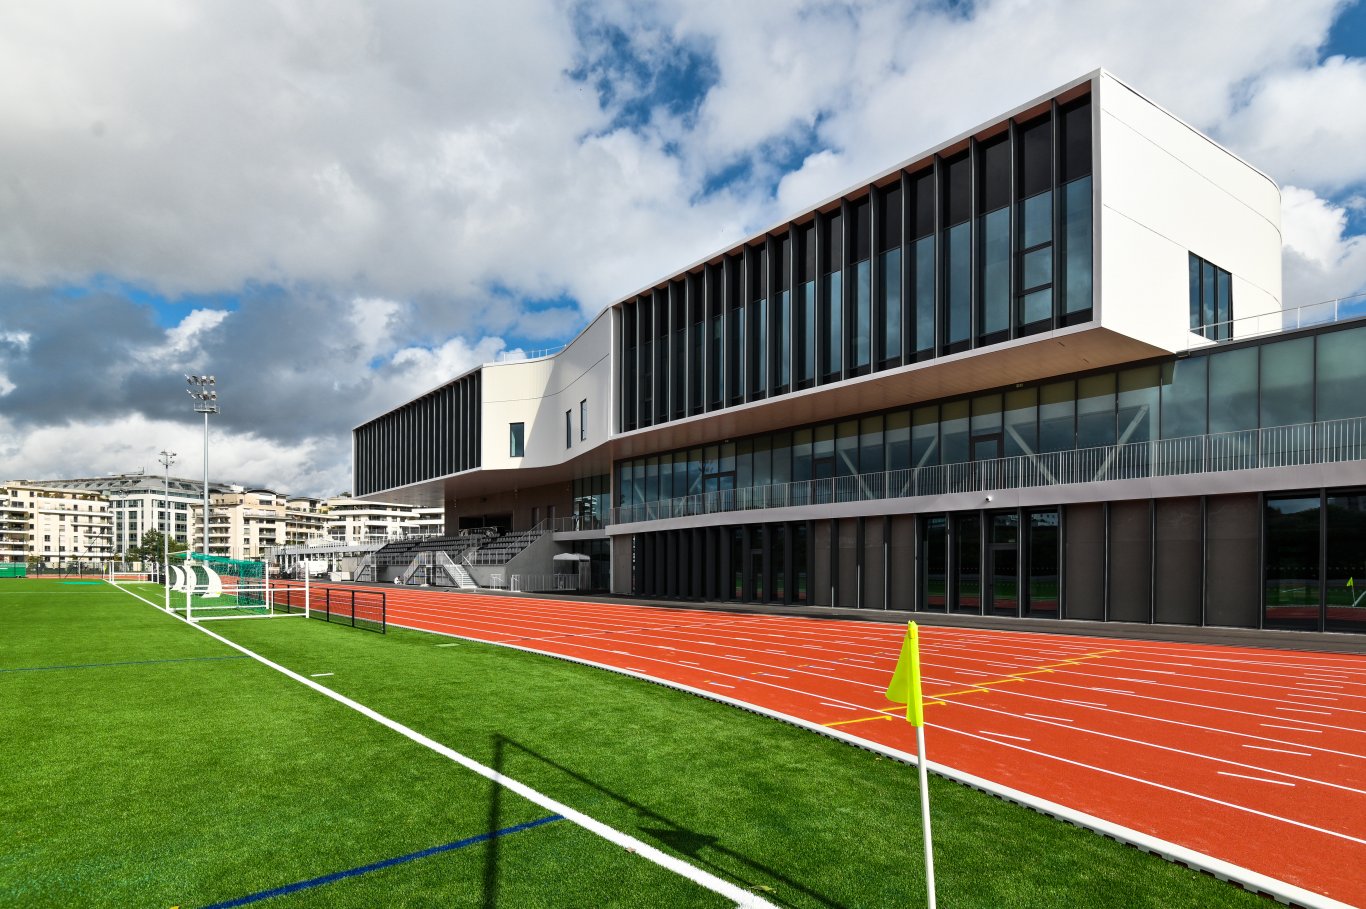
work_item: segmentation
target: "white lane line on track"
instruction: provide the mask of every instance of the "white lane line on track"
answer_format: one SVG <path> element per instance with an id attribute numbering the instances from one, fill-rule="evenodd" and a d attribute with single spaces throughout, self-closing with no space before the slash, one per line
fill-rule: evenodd
<path id="1" fill-rule="evenodd" d="M 711 685 L 718 687 L 731 688 L 732 690 L 736 686 L 709 680 L 706 680 L 706 684 Z"/>
<path id="2" fill-rule="evenodd" d="M 1061 702 L 1081 706 L 1105 708 L 1109 705 L 1099 703 L 1068 699 L 1059 699 Z"/>
<path id="3" fill-rule="evenodd" d="M 1323 730 L 1313 729 L 1306 729 L 1299 727 L 1294 727 L 1265 723 L 1260 723 L 1261 726 L 1269 728 L 1275 728 L 1307 733 L 1321 734 Z"/>
<path id="4" fill-rule="evenodd" d="M 1093 765 L 1059 755 L 1005 742 L 998 742 L 961 729 L 927 722 L 926 726 L 947 732 L 994 743 L 1001 747 L 1011 749 L 1110 776 L 1239 811 L 1362 845 L 1366 845 L 1365 839 L 1270 813 L 1247 806 L 1229 802 L 1213 797 L 1124 773 L 1115 769 Z"/>
<path id="5" fill-rule="evenodd" d="M 826 701 L 822 701 L 819 703 L 823 706 L 841 709 L 844 710 L 859 710 L 860 708 L 848 705 L 831 703 Z"/>
<path id="6" fill-rule="evenodd" d="M 1249 764 L 1227 758 L 1163 744 L 1156 742 L 1109 733 L 1096 729 L 1069 726 L 1060 728 L 1131 745 L 1151 748 L 1159 751 L 1236 767 L 1242 769 L 1273 773 L 1313 785 L 1318 785 L 1366 796 L 1366 791 L 1342 784 L 1316 778 Z M 957 702 L 960 709 L 975 710 L 995 714 L 1008 720 L 1019 715 L 1012 712 L 969 702 Z"/>
<path id="7" fill-rule="evenodd" d="M 979 734 L 995 737 L 1010 739 L 1019 741 L 1030 742 L 1031 739 L 1023 737 L 985 730 L 978 730 Z"/>
<path id="8" fill-rule="evenodd" d="M 1027 713 L 1024 715 L 1036 719 L 1040 719 L 1071 724 L 1075 720 L 1070 719 L 1037 714 Z"/>
<path id="9" fill-rule="evenodd" d="M 1332 711 L 1311 710 L 1302 708 L 1295 708 L 1278 706 L 1273 709 L 1289 712 L 1294 712 L 1328 716 L 1332 716 Z"/>
<path id="10" fill-rule="evenodd" d="M 1083 706 L 1093 707 L 1114 712 L 1121 715 L 1143 717 L 1143 714 L 1131 714 L 1124 711 L 1113 710 L 1106 705 L 1099 703 L 1068 699 L 1058 699 L 1068 702 L 1077 704 Z M 1262 715 L 1244 711 L 1233 710 L 1226 708 L 1216 708 L 1223 712 L 1234 713 L 1236 714 L 1268 719 L 1275 719 L 1275 716 Z M 1232 730 L 1222 729 L 1216 729 L 1209 727 L 1204 727 L 1193 724 L 1184 723 L 1180 723 L 1180 725 L 1192 726 L 1194 728 L 1201 728 L 1213 732 L 1219 732 L 1235 734 L 1241 734 Z M 699 626 L 692 626 L 685 628 L 679 628 L 675 622 L 673 625 L 668 626 L 665 630 L 671 629 L 696 634 Z M 1198 708 L 1205 708 L 1209 705 L 1204 705 L 1196 703 L 1176 702 L 1171 702 L 1182 706 Z M 1169 703 L 1169 700 L 1165 699 L 1141 695 L 1133 695 L 1136 697 L 1163 703 Z M 1054 683 L 1069 688 L 1076 688 L 1089 691 L 1093 689 L 1084 686 L 1072 685 L 1067 685 L 1064 683 Z M 825 677 L 824 672 L 818 675 L 805 670 L 800 670 L 801 674 L 811 675 L 813 677 Z M 789 677 L 778 673 L 770 673 L 767 677 L 787 679 Z M 508 616 L 500 614 L 498 618 L 500 623 L 505 623 L 500 627 L 504 627 Z M 804 644 L 800 649 L 816 649 L 819 645 L 818 643 L 810 646 L 809 648 Z M 599 639 L 610 637 L 606 631 L 596 636 Z M 1338 753 L 1331 749 L 1317 748 L 1316 746 L 1316 750 L 1332 753 Z M 895 641 L 886 642 L 888 647 L 895 648 Z M 866 687 L 881 687 L 862 683 L 855 682 L 855 684 L 860 684 Z M 797 655 L 794 654 L 783 652 L 784 655 L 792 657 Z M 653 633 L 655 629 L 652 629 L 648 632 L 640 632 L 640 634 Z M 625 629 L 622 633 L 632 633 L 630 629 Z M 698 646 L 705 646 L 705 642 L 698 642 Z M 1088 642 L 1093 649 L 1095 642 Z M 476 621 L 475 625 L 484 624 Z M 1157 718 L 1153 716 L 1147 716 L 1147 718 Z M 1299 727 L 1285 727 L 1295 729 Z M 1047 681 L 1040 678 L 1038 681 Z M 1001 689 L 1001 691 L 1006 691 L 1009 689 Z M 1356 758 L 1357 755 L 1350 755 Z M 430 612 L 434 610 L 426 610 Z"/>
<path id="11" fill-rule="evenodd" d="M 1338 697 L 1326 695 L 1317 695 L 1304 693 L 1296 691 L 1286 692 L 1286 696 L 1311 699 L 1318 701 L 1328 701 L 1335 702 L 1340 701 Z"/>
<path id="12" fill-rule="evenodd" d="M 737 906 L 777 908 L 761 897 L 679 859 L 591 817 L 479 762 L 319 683 L 306 678 L 202 626 L 195 625 L 178 616 L 173 617 L 266 666 L 312 689 L 475 773 L 597 835 L 703 887 L 736 902 Z M 124 591 L 160 611 L 161 607 L 131 591 Z"/>
<path id="13" fill-rule="evenodd" d="M 1242 747 L 1258 750 L 1288 754 L 1297 756 L 1312 757 L 1311 753 L 1256 745 L 1247 743 L 1243 743 Z"/>
<path id="14" fill-rule="evenodd" d="M 1221 775 L 1285 786 L 1294 787 L 1296 784 L 1292 782 L 1262 778 L 1224 771 L 1217 771 Z"/>
<path id="15" fill-rule="evenodd" d="M 1245 733 L 1240 733 L 1230 730 L 1222 730 L 1205 727 L 1201 727 L 1195 724 L 1183 723 L 1177 723 L 1180 725 L 1190 726 L 1193 728 L 1201 728 L 1213 733 L 1223 732 L 1238 735 L 1245 735 Z M 1111 710 L 1106 705 L 1093 702 L 1086 702 L 1082 701 L 1077 703 L 1086 706 L 1096 707 L 1100 709 Z M 1331 749 L 1326 749 L 1315 747 L 1315 750 L 1318 751 L 1337 754 Z M 778 673 L 770 673 L 768 677 L 777 678 L 788 678 Z M 1110 711 L 1123 715 L 1135 715 L 1133 714 L 1129 714 L 1123 711 Z M 1285 727 L 1294 731 L 1299 729 L 1299 727 Z M 506 616 L 502 616 L 500 620 L 506 622 Z M 1316 732 L 1319 730 L 1306 730 Z M 1287 742 L 1284 744 L 1295 744 L 1293 743 Z M 1201 706 L 1199 705 L 1187 705 L 1190 706 Z M 1237 712 L 1241 713 L 1241 711 L 1230 711 L 1233 712 Z M 894 641 L 889 643 L 894 645 Z M 686 629 L 690 631 L 694 629 Z M 1004 691 L 1007 689 L 1001 689 Z M 1270 740 L 1275 742 L 1276 740 Z"/>
<path id="16" fill-rule="evenodd" d="M 1335 685 L 1317 682 L 1314 683 L 1298 682 L 1295 684 L 1299 687 L 1309 688 L 1311 690 L 1338 689 L 1344 689 L 1343 685 Z"/>

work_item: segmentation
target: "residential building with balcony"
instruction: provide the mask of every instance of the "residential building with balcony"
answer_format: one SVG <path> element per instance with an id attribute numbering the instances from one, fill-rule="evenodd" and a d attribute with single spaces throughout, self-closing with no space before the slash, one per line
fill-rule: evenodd
<path id="1" fill-rule="evenodd" d="M 1282 299 L 1279 189 L 1270 178 L 1101 69 L 921 153 L 803 212 L 615 301 L 559 353 L 482 365 L 353 430 L 356 497 L 443 508 L 447 533 L 476 528 L 551 533 L 555 546 L 606 564 L 611 592 L 647 597 L 1100 621 L 1323 631 L 1366 631 L 1366 608 L 1355 590 L 1366 569 L 1366 311 L 1362 300 L 1287 306 Z"/>
<path id="2" fill-rule="evenodd" d="M 138 472 L 84 478 L 34 481 L 35 485 L 91 491 L 99 494 L 108 500 L 113 523 L 113 551 L 116 556 L 126 553 L 133 547 L 140 545 L 143 535 L 150 529 L 169 534 L 170 538 L 198 548 L 200 538 L 191 539 L 191 529 L 198 535 L 203 497 L 203 481 Z M 234 488 L 228 484 L 210 483 L 210 494 L 229 492 Z"/>
<path id="3" fill-rule="evenodd" d="M 25 481 L 0 482 L 0 561 L 36 560 L 53 567 L 73 563 L 107 562 L 113 555 L 113 524 L 108 501 L 100 494 L 86 490 Z"/>

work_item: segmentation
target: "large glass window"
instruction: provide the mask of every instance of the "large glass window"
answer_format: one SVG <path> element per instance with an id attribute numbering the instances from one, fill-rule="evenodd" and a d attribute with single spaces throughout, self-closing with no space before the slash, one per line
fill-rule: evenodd
<path id="1" fill-rule="evenodd" d="M 524 457 L 525 445 L 525 424 L 521 421 L 516 423 L 510 423 L 509 432 L 509 457 Z"/>
<path id="2" fill-rule="evenodd" d="M 1315 418 L 1320 421 L 1336 420 L 1361 416 L 1366 409 L 1363 405 L 1363 392 L 1366 388 L 1366 326 L 1349 330 L 1332 332 L 1317 337 L 1317 360 L 1315 369 L 1316 397 Z"/>
<path id="3" fill-rule="evenodd" d="M 981 583 L 981 518 L 977 512 L 954 514 L 953 519 L 955 562 L 955 596 L 952 606 L 953 612 L 979 614 L 982 610 Z"/>
<path id="4" fill-rule="evenodd" d="M 945 612 L 947 601 L 948 545 L 947 520 L 946 516 L 931 516 L 922 519 L 922 562 L 924 567 L 920 606 L 922 610 Z"/>
<path id="5" fill-rule="evenodd" d="M 815 280 L 817 276 L 816 230 L 813 222 L 797 228 L 797 254 L 796 269 L 797 273 L 796 330 L 796 370 L 798 387 L 805 387 L 814 382 L 816 375 L 817 347 L 817 300 Z"/>
<path id="6" fill-rule="evenodd" d="M 1045 452 L 1065 451 L 1077 447 L 1075 433 L 1075 384 L 1071 380 L 1043 385 L 1040 389 L 1039 420 L 1039 433 L 1040 451 Z"/>
<path id="7" fill-rule="evenodd" d="M 1359 493 L 1330 495 L 1326 499 L 1326 574 L 1325 578 L 1326 616 L 1325 630 L 1341 632 L 1366 632 L 1366 494 Z"/>
<path id="8" fill-rule="evenodd" d="M 768 285 L 768 260 L 766 246 L 751 247 L 747 252 L 746 257 L 750 325 L 747 358 L 749 392 L 752 399 L 765 397 L 768 381 L 768 348 L 769 344 L 767 291 Z"/>
<path id="9" fill-rule="evenodd" d="M 1206 433 L 1206 375 L 1207 359 L 1203 357 L 1195 357 L 1162 364 L 1161 389 L 1161 419 L 1160 432 L 1162 438 L 1177 438 L 1200 435 Z M 1255 368 L 1252 377 L 1254 383 L 1253 392 L 1255 396 Z"/>
<path id="10" fill-rule="evenodd" d="M 912 195 L 911 218 L 908 230 L 911 240 L 908 263 L 913 269 L 910 284 L 912 291 L 910 327 L 913 332 L 909 350 L 919 359 L 931 356 L 935 348 L 936 277 L 935 272 L 935 224 L 934 171 L 928 170 L 911 178 Z"/>
<path id="11" fill-rule="evenodd" d="M 1212 340 L 1225 340 L 1232 337 L 1231 273 L 1193 254 L 1189 253 L 1190 330 Z"/>
<path id="12" fill-rule="evenodd" d="M 1310 378 L 1313 374 L 1314 340 L 1311 336 L 1264 345 L 1260 351 L 1260 409 L 1262 453 L 1265 466 L 1302 463 L 1309 457 L 1313 441 L 1300 432 L 1268 432 L 1274 428 L 1313 421 L 1314 389 Z"/>
<path id="13" fill-rule="evenodd" d="M 1110 373 L 1086 377 L 1078 381 L 1077 420 L 1077 448 L 1085 448 L 1112 445 L 1115 441 L 1115 375 Z"/>
<path id="14" fill-rule="evenodd" d="M 844 224 L 841 212 L 835 211 L 828 216 L 825 223 L 826 243 L 821 292 L 821 309 L 825 331 L 820 368 L 825 382 L 839 377 L 843 367 L 844 321 L 844 294 L 843 279 L 844 245 Z"/>
<path id="15" fill-rule="evenodd" d="M 1011 390 L 1005 394 L 1004 431 L 1003 443 L 1005 456 L 1034 455 L 1038 450 L 1037 415 L 1037 400 L 1038 396 L 1036 387 Z"/>
<path id="16" fill-rule="evenodd" d="M 1010 269 L 1011 265 L 1010 194 L 1010 142 L 1007 134 L 981 144 L 979 152 L 980 262 L 980 295 L 978 321 L 979 343 L 992 343 L 1008 336 L 1010 325 Z"/>
<path id="17" fill-rule="evenodd" d="M 1059 558 L 1060 548 L 1059 515 L 1056 510 L 1030 512 L 1028 517 L 1027 560 L 1027 583 L 1024 615 L 1032 617 L 1060 618 L 1059 575 Z"/>
<path id="18" fill-rule="evenodd" d="M 1259 352 L 1255 347 L 1212 353 L 1208 358 L 1209 415 L 1208 432 L 1221 435 L 1211 443 L 1211 469 L 1240 469 L 1256 466 L 1257 451 L 1255 434 L 1258 424 L 1258 374 Z"/>
<path id="19" fill-rule="evenodd" d="M 1053 231 L 1052 123 L 1048 115 L 1023 124 L 1018 131 L 1017 191 L 1019 228 L 1017 273 L 1018 289 L 1017 320 L 1020 332 L 1026 334 L 1051 327 L 1054 307 L 1053 278 Z"/>
<path id="20" fill-rule="evenodd" d="M 946 161 L 943 167 L 943 210 L 946 244 L 944 266 L 944 344 L 948 352 L 966 349 L 971 337 L 972 261 L 971 198 L 971 177 L 970 158 L 965 154 L 955 160 Z"/>
<path id="21" fill-rule="evenodd" d="M 1092 214 L 1091 177 L 1086 177 L 1067 184 L 1063 189 L 1065 206 L 1064 215 L 1065 263 L 1064 267 L 1065 285 L 1064 316 L 1070 325 L 1088 318 L 1092 308 L 1093 294 Z"/>
<path id="22" fill-rule="evenodd" d="M 1267 497 L 1265 514 L 1265 628 L 1318 630 L 1320 614 L 1320 507 L 1319 496 Z"/>
<path id="23" fill-rule="evenodd" d="M 936 465 L 940 462 L 939 451 L 939 407 L 933 405 L 914 409 L 912 415 L 912 449 L 911 454 L 912 466 L 917 468 Z"/>
<path id="24" fill-rule="evenodd" d="M 893 248 L 880 256 L 880 283 L 883 311 L 879 358 L 884 364 L 893 364 L 901 357 L 902 337 L 901 251 Z"/>
<path id="25" fill-rule="evenodd" d="M 849 228 L 849 255 L 851 279 L 853 283 L 851 301 L 850 369 L 856 373 L 866 371 L 871 364 L 873 315 L 872 306 L 872 278 L 869 258 L 870 253 L 871 205 L 867 196 L 851 204 Z"/>
<path id="26" fill-rule="evenodd" d="M 946 402 L 941 408 L 941 434 L 942 460 L 944 464 L 969 462 L 969 400 Z"/>
<path id="27" fill-rule="evenodd" d="M 896 183 L 884 190 L 879 199 L 879 224 L 877 245 L 879 252 L 876 293 L 879 324 L 877 357 L 880 365 L 887 366 L 899 361 L 902 351 L 903 317 L 901 259 L 902 225 L 902 196 L 900 184 Z"/>

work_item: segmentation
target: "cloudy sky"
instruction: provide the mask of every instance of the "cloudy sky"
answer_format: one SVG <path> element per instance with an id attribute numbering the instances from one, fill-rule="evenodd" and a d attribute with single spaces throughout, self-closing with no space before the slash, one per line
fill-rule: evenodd
<path id="1" fill-rule="evenodd" d="M 45 0 L 0 4 L 0 479 L 83 476 L 156 466 L 159 448 L 179 451 L 185 475 L 197 476 L 202 443 L 182 374 L 216 373 L 224 410 L 213 424 L 213 477 L 296 493 L 332 494 L 349 488 L 350 427 L 502 351 L 562 344 L 613 299 L 1080 74 L 1102 65 L 1271 175 L 1283 186 L 1286 304 L 1297 305 L 1366 290 L 1366 6 L 1333 0 L 856 2 L 453 0 L 195 0 Z"/>

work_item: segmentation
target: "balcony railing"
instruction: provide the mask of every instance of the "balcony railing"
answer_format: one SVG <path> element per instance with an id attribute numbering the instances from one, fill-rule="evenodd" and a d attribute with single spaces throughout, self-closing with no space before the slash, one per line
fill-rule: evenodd
<path id="1" fill-rule="evenodd" d="M 613 524 L 669 519 L 704 514 L 991 491 L 1353 461 L 1366 459 L 1366 418 L 1348 419 L 1019 456 L 709 492 L 612 509 Z"/>
<path id="2" fill-rule="evenodd" d="M 1366 315 L 1366 292 L 1339 298 L 1210 324 L 1199 329 L 1193 328 L 1187 342 L 1187 349 L 1192 350 L 1208 346 L 1208 342 L 1226 343 L 1353 319 Z"/>

